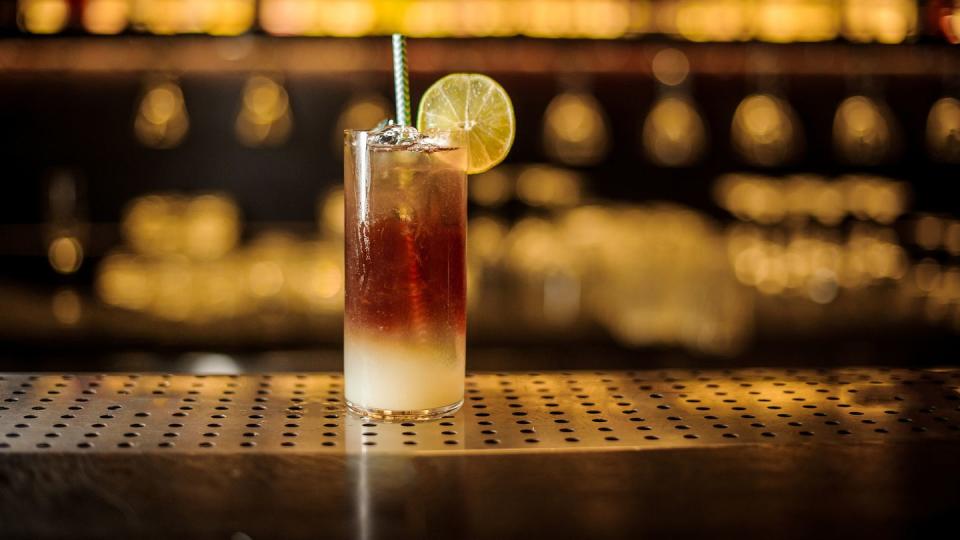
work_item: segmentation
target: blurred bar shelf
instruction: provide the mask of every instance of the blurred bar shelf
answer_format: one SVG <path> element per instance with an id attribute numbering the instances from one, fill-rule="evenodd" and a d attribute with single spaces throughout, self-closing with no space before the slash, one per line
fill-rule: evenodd
<path id="1" fill-rule="evenodd" d="M 732 43 L 685 43 L 658 41 L 549 40 L 522 38 L 498 39 L 417 39 L 409 68 L 415 73 L 434 74 L 456 71 L 477 71 L 505 74 L 650 74 L 652 57 L 663 48 L 676 48 L 688 56 L 692 73 L 720 76 L 769 72 L 800 75 L 848 75 L 852 74 L 893 75 L 953 74 L 960 71 L 960 58 L 952 47 L 932 44 L 879 45 L 827 43 L 792 44 Z M 203 37 L 71 37 L 40 39 L 13 38 L 0 40 L 0 73 L 48 73 L 106 74 L 168 71 L 178 73 L 226 73 L 273 72 L 330 77 L 356 73 L 387 74 L 389 70 L 389 47 L 385 38 L 338 39 L 334 38 L 272 38 L 259 35 L 227 38 Z M 758 54 L 775 61 L 758 62 Z"/>
<path id="2" fill-rule="evenodd" d="M 955 461 L 960 445 L 960 369 L 848 368 L 474 373 L 468 376 L 465 408 L 449 418 L 422 424 L 374 424 L 343 413 L 341 375 L 328 373 L 216 376 L 149 374 L 11 374 L 0 376 L 0 534 L 6 538 L 48 537 L 313 538 L 321 531 L 324 538 L 503 538 L 518 530 L 535 530 L 537 537 L 635 538 L 639 536 L 717 535 L 744 538 L 846 538 L 868 529 L 887 537 L 904 537 L 942 529 L 960 507 Z"/>

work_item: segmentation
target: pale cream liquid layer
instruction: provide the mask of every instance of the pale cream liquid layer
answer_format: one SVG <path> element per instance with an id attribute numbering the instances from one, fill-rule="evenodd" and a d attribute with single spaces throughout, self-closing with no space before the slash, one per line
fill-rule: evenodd
<path id="1" fill-rule="evenodd" d="M 462 334 L 441 341 L 445 343 L 420 343 L 412 339 L 403 339 L 361 332 L 346 332 L 345 336 L 344 355 L 345 387 L 346 399 L 356 406 L 395 411 L 416 411 L 439 408 L 461 402 L 464 394 L 465 360 L 465 338 Z"/>

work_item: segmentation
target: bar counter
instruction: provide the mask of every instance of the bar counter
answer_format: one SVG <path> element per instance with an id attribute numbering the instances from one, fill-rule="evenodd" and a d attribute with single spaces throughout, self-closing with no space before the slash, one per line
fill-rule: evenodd
<path id="1" fill-rule="evenodd" d="M 960 507 L 956 458 L 960 451 L 960 369 L 850 368 L 469 373 L 462 411 L 432 423 L 375 424 L 344 413 L 341 375 L 327 373 L 212 376 L 157 374 L 0 374 L 0 535 L 4 538 L 495 538 L 625 538 L 698 535 L 753 537 L 896 537 L 929 535 L 952 523 Z"/>

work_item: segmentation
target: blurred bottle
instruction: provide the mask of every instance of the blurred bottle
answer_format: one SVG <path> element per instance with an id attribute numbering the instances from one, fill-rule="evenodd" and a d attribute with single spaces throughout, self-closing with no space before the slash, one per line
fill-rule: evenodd
<path id="1" fill-rule="evenodd" d="M 869 75 L 872 71 L 871 66 L 863 66 L 862 73 L 852 77 L 849 83 L 855 90 L 852 95 L 841 102 L 836 111 L 833 124 L 833 142 L 835 151 L 842 160 L 856 165 L 876 165 L 888 162 L 894 157 L 898 150 L 901 137 L 899 127 L 889 107 L 882 96 L 877 79 Z"/>
<path id="2" fill-rule="evenodd" d="M 793 160 L 798 154 L 803 145 L 802 129 L 795 111 L 784 98 L 770 93 L 755 93 L 744 98 L 735 110 L 731 130 L 731 137 L 734 149 L 747 162 L 754 165 L 771 167 L 780 166 Z"/>
<path id="3" fill-rule="evenodd" d="M 45 208 L 46 220 L 45 224 L 48 259 L 52 269 L 61 274 L 71 274 L 79 270 L 84 258 L 84 246 L 87 242 L 89 225 L 86 220 L 86 207 L 83 186 L 74 173 L 64 170 L 58 170 L 53 173 L 47 182 Z"/>
<path id="4" fill-rule="evenodd" d="M 764 50 L 758 50 L 749 55 L 748 62 L 751 68 L 755 92 L 745 97 L 735 109 L 731 126 L 731 138 L 733 147 L 743 160 L 755 166 L 774 167 L 785 165 L 799 156 L 804 146 L 803 127 L 796 112 L 784 96 L 784 81 L 779 72 L 779 60 L 777 56 Z"/>
<path id="5" fill-rule="evenodd" d="M 553 159 L 566 165 L 579 166 L 595 165 L 605 159 L 610 146 L 610 129 L 608 120 L 599 102 L 593 95 L 581 90 L 570 90 L 557 95 L 549 104 L 544 115 L 543 138 L 546 153 Z"/>
<path id="6" fill-rule="evenodd" d="M 244 88 L 241 107 L 235 122 L 235 132 L 238 139 L 242 144 L 251 148 L 280 146 L 288 140 L 293 127 L 293 120 L 288 94 L 279 79 L 260 75 L 253 75 L 247 81 Z"/>
<path id="7" fill-rule="evenodd" d="M 953 97 L 943 97 L 935 102 L 928 115 L 926 131 L 926 137 L 928 152 L 937 160 L 948 163 L 960 163 L 960 100 Z"/>
<path id="8" fill-rule="evenodd" d="M 85 192 L 84 185 L 73 172 L 63 170 L 59 170 L 50 175 L 46 185 L 45 210 L 45 233 L 48 261 L 53 271 L 65 276 L 76 273 L 82 266 L 89 237 Z M 56 289 L 50 299 L 50 310 L 54 320 L 63 327 L 73 327 L 80 323 L 83 312 L 83 299 L 73 286 L 67 284 Z"/>
<path id="9" fill-rule="evenodd" d="M 676 49 L 663 49 L 657 53 L 653 60 L 652 71 L 657 84 L 658 96 L 643 124 L 641 140 L 644 152 L 651 161 L 665 167 L 679 167 L 690 166 L 700 159 L 705 151 L 707 143 L 707 131 L 703 120 L 690 94 L 688 81 L 689 69 L 689 61 L 683 53 Z"/>

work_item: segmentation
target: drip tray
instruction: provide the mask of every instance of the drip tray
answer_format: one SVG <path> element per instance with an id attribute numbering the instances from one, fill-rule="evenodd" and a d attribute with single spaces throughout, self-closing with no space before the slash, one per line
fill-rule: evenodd
<path id="1" fill-rule="evenodd" d="M 827 370 L 781 369 L 538 372 L 534 373 L 469 373 L 464 406 L 459 412 L 434 422 L 385 424 L 367 421 L 344 412 L 342 375 L 329 373 L 209 376 L 160 374 L 0 374 L 0 453 L 101 452 L 298 453 L 533 453 L 541 451 L 592 451 L 756 444 L 837 443 L 869 443 L 930 439 L 960 439 L 960 370 L 856 369 Z"/>

